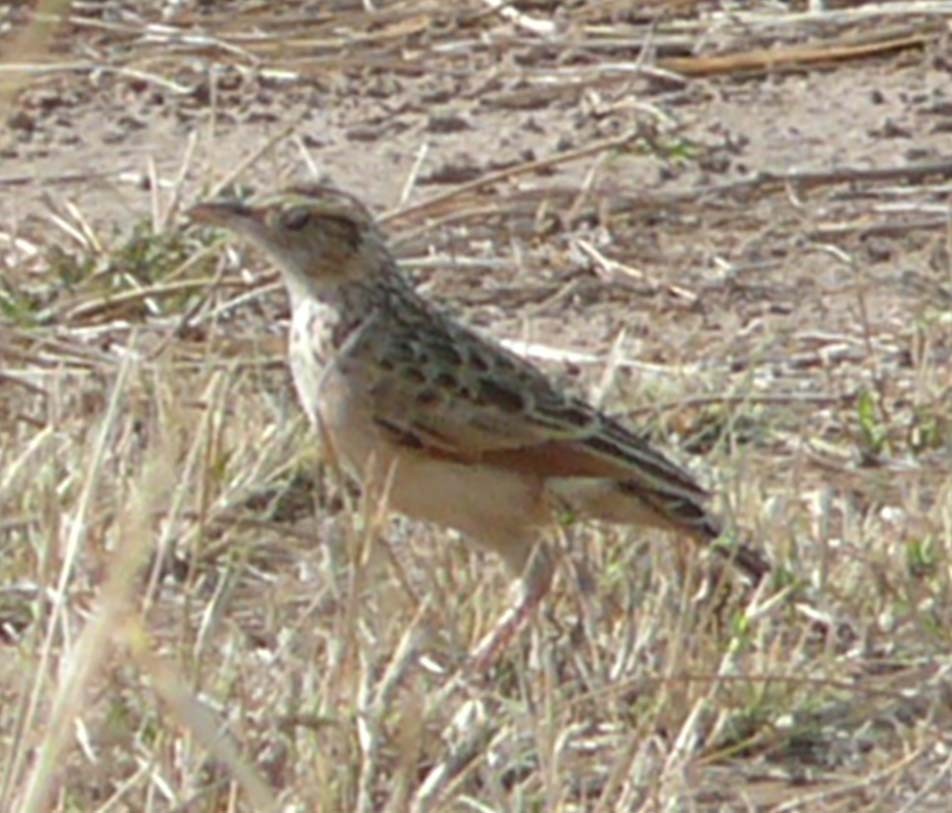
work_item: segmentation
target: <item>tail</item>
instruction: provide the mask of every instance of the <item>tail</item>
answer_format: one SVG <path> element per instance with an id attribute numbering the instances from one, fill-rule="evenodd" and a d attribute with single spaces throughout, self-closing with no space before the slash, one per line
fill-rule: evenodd
<path id="1" fill-rule="evenodd" d="M 706 508 L 701 500 L 694 493 L 669 491 L 661 492 L 656 490 L 646 491 L 643 483 L 621 483 L 620 487 L 651 507 L 663 525 L 675 531 L 687 532 L 698 541 L 710 545 L 716 553 L 744 572 L 755 585 L 771 572 L 771 565 L 762 552 L 741 541 L 724 538 L 722 525 Z"/>
<path id="2" fill-rule="evenodd" d="M 760 583 L 771 571 L 771 565 L 762 552 L 741 541 L 730 541 L 716 537 L 710 541 L 715 552 L 742 570 L 751 580 L 755 585 Z"/>

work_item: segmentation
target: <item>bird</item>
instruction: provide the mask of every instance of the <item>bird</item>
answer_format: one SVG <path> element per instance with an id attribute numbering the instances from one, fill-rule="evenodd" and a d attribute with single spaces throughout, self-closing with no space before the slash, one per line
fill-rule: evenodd
<path id="1" fill-rule="evenodd" d="M 197 223 L 223 228 L 264 253 L 280 271 L 290 302 L 288 356 L 296 393 L 322 445 L 323 453 L 352 475 L 372 499 L 385 501 L 385 509 L 457 531 L 479 547 L 499 555 L 518 588 L 518 597 L 471 654 L 476 668 L 487 669 L 528 620 L 550 587 L 555 565 L 545 537 L 566 516 L 670 531 L 712 546 L 758 584 L 771 569 L 762 552 L 738 541 L 724 542 L 720 522 L 707 506 L 709 496 L 692 474 L 650 443 L 645 433 L 628 426 L 565 389 L 528 360 L 466 325 L 417 291 L 399 266 L 370 210 L 354 196 L 331 185 L 305 184 L 290 187 L 251 203 L 222 197 L 195 205 L 188 214 Z"/>

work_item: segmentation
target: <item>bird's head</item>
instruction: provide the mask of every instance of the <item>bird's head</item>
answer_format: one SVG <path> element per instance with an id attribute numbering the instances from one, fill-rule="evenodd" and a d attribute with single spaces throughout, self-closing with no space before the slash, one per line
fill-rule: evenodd
<path id="1" fill-rule="evenodd" d="M 313 186 L 296 186 L 252 204 L 226 199 L 215 199 L 197 205 L 187 213 L 194 220 L 228 229 L 269 255 L 282 271 L 291 290 L 300 287 L 319 295 L 353 282 L 358 282 L 376 270 L 386 273 L 393 264 L 367 209 L 353 197 L 329 187 Z"/>

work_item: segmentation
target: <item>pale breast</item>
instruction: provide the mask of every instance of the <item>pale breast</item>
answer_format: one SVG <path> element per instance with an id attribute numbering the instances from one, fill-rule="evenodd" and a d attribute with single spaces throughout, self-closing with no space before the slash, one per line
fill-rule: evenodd
<path id="1" fill-rule="evenodd" d="M 365 480 L 368 458 L 386 456 L 387 448 L 370 413 L 368 400 L 363 394 L 369 383 L 365 378 L 363 366 L 354 364 L 355 349 L 345 341 L 343 347 L 338 347 L 334 331 L 337 325 L 338 315 L 336 310 L 319 302 L 303 300 L 294 307 L 289 335 L 289 361 L 296 390 L 302 406 L 323 442 L 333 446 L 332 454 L 356 479 Z"/>
<path id="2" fill-rule="evenodd" d="M 303 300 L 294 304 L 289 334 L 289 363 L 298 397 L 311 422 L 316 425 L 321 395 L 322 381 L 327 365 L 333 360 L 332 333 L 336 316 L 332 308 L 312 300 Z"/>

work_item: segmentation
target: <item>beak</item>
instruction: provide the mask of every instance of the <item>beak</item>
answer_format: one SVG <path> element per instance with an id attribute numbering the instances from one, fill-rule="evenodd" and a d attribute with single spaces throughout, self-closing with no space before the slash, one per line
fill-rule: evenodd
<path id="1" fill-rule="evenodd" d="M 233 199 L 215 199 L 196 205 L 187 212 L 187 216 L 192 220 L 201 223 L 228 228 L 239 233 L 255 232 L 265 227 L 263 210 L 254 208 Z"/>

